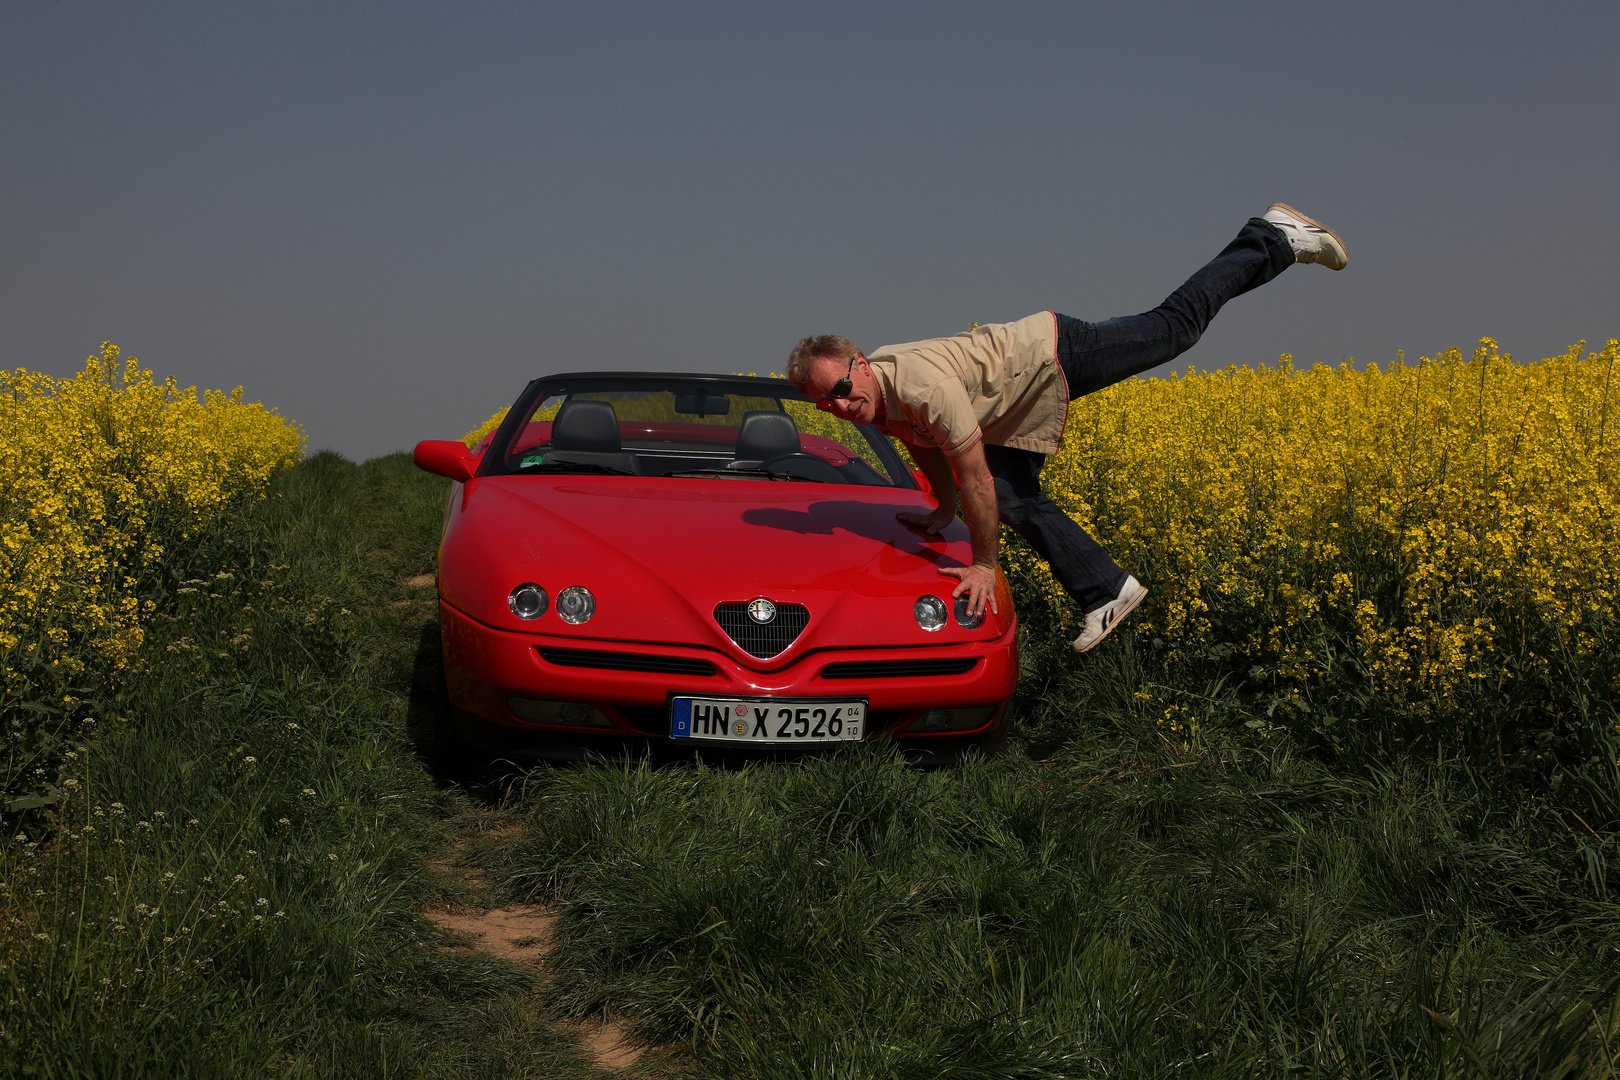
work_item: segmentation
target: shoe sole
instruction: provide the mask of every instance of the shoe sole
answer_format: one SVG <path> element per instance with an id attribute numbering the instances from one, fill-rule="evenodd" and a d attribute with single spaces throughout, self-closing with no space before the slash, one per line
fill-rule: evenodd
<path id="1" fill-rule="evenodd" d="M 1345 265 L 1348 265 L 1348 251 L 1347 246 L 1337 232 L 1330 227 L 1304 214 L 1285 203 L 1275 202 L 1268 207 L 1268 212 L 1273 209 L 1280 210 L 1293 216 L 1300 220 L 1321 230 L 1331 236 L 1338 245 L 1345 258 Z"/>
<path id="2" fill-rule="evenodd" d="M 1143 587 L 1139 591 L 1116 616 L 1106 629 L 1093 641 L 1082 648 L 1077 645 L 1072 646 L 1076 653 L 1085 653 L 1094 648 L 1109 636 L 1115 628 L 1122 624 L 1125 620 L 1148 594 L 1149 588 Z"/>

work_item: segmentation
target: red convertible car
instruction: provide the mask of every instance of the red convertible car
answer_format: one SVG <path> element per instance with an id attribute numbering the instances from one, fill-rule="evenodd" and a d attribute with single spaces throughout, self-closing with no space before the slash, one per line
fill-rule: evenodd
<path id="1" fill-rule="evenodd" d="M 890 738 L 925 761 L 992 741 L 1005 724 L 1018 673 L 1017 628 L 1010 593 L 998 575 L 998 613 L 969 618 L 940 568 L 970 561 L 968 534 L 959 520 L 935 537 L 896 521 L 897 511 L 932 509 L 933 501 L 885 435 L 821 411 L 783 379 L 692 375 L 595 373 L 551 376 L 531 382 L 495 432 L 470 452 L 458 441 L 426 441 L 415 447 L 416 465 L 453 481 L 444 520 L 438 578 L 445 685 L 458 737 L 490 751 L 554 758 L 618 747 L 797 748 Z"/>

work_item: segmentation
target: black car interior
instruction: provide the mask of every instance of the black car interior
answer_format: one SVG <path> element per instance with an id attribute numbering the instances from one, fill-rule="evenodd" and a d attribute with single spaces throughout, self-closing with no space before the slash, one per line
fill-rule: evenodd
<path id="1" fill-rule="evenodd" d="M 574 399 L 566 402 L 559 411 L 552 427 L 552 452 L 546 456 L 546 462 L 554 466 L 569 464 L 598 466 L 604 469 L 634 475 L 640 472 L 635 454 L 623 451 L 617 418 L 610 402 Z"/>
<path id="2" fill-rule="evenodd" d="M 622 443 L 619 421 L 612 402 L 571 396 L 559 408 L 551 426 L 550 447 L 519 464 L 520 471 L 586 472 L 644 476 L 724 476 L 741 479 L 769 479 L 890 487 L 888 479 L 857 456 L 837 467 L 818 455 L 804 452 L 796 422 L 787 412 L 772 410 L 745 411 L 729 454 L 721 443 L 709 454 L 688 443 L 668 446 L 636 445 L 628 449 Z M 675 398 L 679 415 L 725 415 L 731 403 L 725 395 L 695 392 Z"/>

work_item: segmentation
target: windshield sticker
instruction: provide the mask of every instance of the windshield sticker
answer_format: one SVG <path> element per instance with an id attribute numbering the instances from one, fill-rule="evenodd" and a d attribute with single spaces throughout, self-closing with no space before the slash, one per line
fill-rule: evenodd
<path id="1" fill-rule="evenodd" d="M 519 466 L 521 468 L 526 468 L 532 466 L 537 466 L 544 463 L 544 454 L 532 454 L 522 459 Z"/>

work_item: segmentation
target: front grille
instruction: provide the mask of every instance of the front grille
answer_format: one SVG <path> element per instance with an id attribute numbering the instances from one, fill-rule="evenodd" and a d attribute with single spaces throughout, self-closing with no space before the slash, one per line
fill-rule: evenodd
<path id="1" fill-rule="evenodd" d="M 695 676 L 713 676 L 716 670 L 713 664 L 704 660 L 692 658 L 587 650 L 546 648 L 538 650 L 540 656 L 549 663 L 560 666 Z"/>
<path id="2" fill-rule="evenodd" d="M 715 619 L 732 640 L 752 656 L 763 660 L 773 657 L 790 647 L 808 623 L 808 610 L 800 604 L 781 604 L 776 606 L 776 617 L 765 625 L 757 624 L 748 613 L 749 602 L 719 604 L 715 610 Z"/>
<path id="3" fill-rule="evenodd" d="M 828 680 L 849 679 L 870 679 L 964 675 L 979 663 L 974 657 L 851 662 L 830 664 L 822 670 L 821 677 Z"/>

